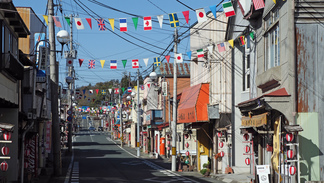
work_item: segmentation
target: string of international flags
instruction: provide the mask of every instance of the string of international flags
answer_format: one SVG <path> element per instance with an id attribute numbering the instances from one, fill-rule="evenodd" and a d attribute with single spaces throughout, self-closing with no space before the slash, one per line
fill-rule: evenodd
<path id="1" fill-rule="evenodd" d="M 223 10 L 227 18 L 235 15 L 235 13 L 232 2 L 230 1 L 222 3 Z M 195 10 L 197 17 L 198 23 L 204 22 L 208 20 L 204 8 L 200 8 Z M 168 14 L 170 25 L 173 29 L 174 28 L 179 26 L 179 21 L 177 13 Z M 147 31 L 152 29 L 152 16 L 140 17 L 143 18 L 143 30 Z M 127 32 L 128 30 L 127 18 L 119 18 L 119 30 L 122 32 Z M 106 31 L 107 29 L 106 25 L 105 18 L 97 18 L 96 21 L 98 25 L 99 31 Z M 77 29 L 81 30 L 85 29 L 84 24 L 82 20 L 84 18 L 75 17 L 74 20 Z M 253 0 L 255 10 L 259 9 L 264 8 L 265 5 L 263 0 Z M 62 27 L 59 16 L 52 16 L 54 22 L 57 27 Z M 107 18 L 112 30 L 114 31 L 115 25 L 115 18 Z M 135 30 L 137 30 L 138 21 L 139 17 L 131 17 Z M 189 24 L 189 10 L 181 12 L 183 15 L 187 23 Z M 161 29 L 162 27 L 164 14 L 160 15 L 156 15 L 159 23 Z M 217 18 L 216 13 L 216 5 L 211 5 L 213 6 L 209 6 L 210 10 L 213 14 L 215 18 Z M 90 28 L 92 29 L 92 18 L 85 18 Z M 64 18 L 70 26 L 71 23 L 71 18 L 66 16 Z M 46 23 L 48 24 L 48 15 L 43 15 Z"/>
<path id="2" fill-rule="evenodd" d="M 75 93 L 76 97 L 79 99 L 85 99 L 87 98 L 89 103 L 91 100 L 91 99 L 90 95 L 94 95 L 94 94 L 98 95 L 100 94 L 105 96 L 106 94 L 107 96 L 107 90 L 111 96 L 111 94 L 116 94 L 116 95 L 120 94 L 120 92 L 124 93 L 125 91 L 129 93 L 132 93 L 133 88 L 131 87 L 126 87 L 128 88 L 121 87 L 123 88 L 119 88 L 101 89 L 91 89 L 85 90 L 87 89 L 82 90 L 82 94 L 80 90 L 76 90 Z M 140 89 L 143 90 L 145 89 L 145 85 L 140 85 Z M 148 83 L 147 82 L 146 87 L 150 88 L 150 83 Z M 134 86 L 134 90 L 136 91 L 137 90 L 137 86 Z M 93 101 L 96 99 L 92 98 Z"/>
<path id="3" fill-rule="evenodd" d="M 221 3 L 226 17 L 235 16 L 235 12 L 231 1 Z M 204 8 L 200 8 L 195 10 L 197 17 L 198 23 L 202 23 L 208 20 Z M 179 21 L 177 13 L 168 14 L 170 26 L 174 28 L 179 26 Z M 152 16 L 148 16 L 143 18 L 143 27 L 144 31 L 152 30 Z M 119 18 L 119 30 L 122 32 L 127 32 L 128 28 L 127 23 L 127 18 Z M 96 19 L 98 25 L 99 31 L 106 31 L 107 29 L 105 19 L 101 18 Z M 252 0 L 256 11 L 257 10 L 265 7 L 264 0 Z M 82 19 L 75 17 L 74 20 L 76 27 L 80 30 L 85 29 Z M 174 55 L 175 62 L 179 63 L 183 63 L 183 57 L 182 53 L 178 53 Z M 217 43 L 218 52 L 222 52 L 226 50 L 224 41 L 221 43 Z M 62 27 L 59 16 L 53 16 L 54 23 L 58 27 Z M 204 48 L 196 50 L 198 60 L 204 56 Z M 132 59 L 132 68 L 139 68 L 139 59 Z M 110 69 L 117 69 L 117 60 L 110 60 Z M 189 10 L 181 12 L 183 15 L 187 23 L 189 23 Z M 154 57 L 154 66 L 161 66 L 161 61 L 160 57 Z M 111 18 L 108 18 L 109 23 L 111 26 L 111 28 L 114 32 L 115 23 L 115 19 Z M 88 69 L 95 69 L 95 60 L 89 60 Z M 209 7 L 215 18 L 217 18 L 216 13 L 216 4 Z M 157 18 L 161 29 L 163 22 L 163 15 L 158 15 Z M 132 20 L 136 31 L 139 17 L 133 17 Z M 241 46 L 245 45 L 245 36 L 241 36 L 238 38 Z M 90 28 L 92 29 L 92 18 L 85 18 Z M 66 66 L 73 66 L 73 62 L 67 59 Z M 147 68 L 148 64 L 149 58 L 142 58 Z M 72 23 L 70 17 L 64 17 L 68 24 Z M 234 39 L 228 41 L 232 48 L 234 47 Z M 188 51 L 186 54 L 189 58 L 191 60 L 192 51 Z M 83 63 L 85 59 L 78 59 L 80 67 Z M 127 61 L 126 59 L 122 60 L 123 66 L 125 69 Z M 100 60 L 101 67 L 104 68 L 105 60 Z M 169 64 L 169 62 L 171 55 L 166 55 L 165 58 Z M 43 14 L 44 19 L 48 24 L 48 16 Z M 207 50 L 210 51 L 213 47 L 208 45 Z M 251 31 L 250 35 L 253 39 L 254 33 Z"/>

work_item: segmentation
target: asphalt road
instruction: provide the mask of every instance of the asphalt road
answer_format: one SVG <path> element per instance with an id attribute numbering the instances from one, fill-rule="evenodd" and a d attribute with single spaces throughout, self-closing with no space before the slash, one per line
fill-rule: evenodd
<path id="1" fill-rule="evenodd" d="M 107 182 L 111 183 L 116 182 L 120 183 L 139 182 L 158 182 L 162 183 L 179 182 L 189 183 L 202 182 L 211 182 L 203 179 L 197 179 L 197 177 L 192 176 L 170 171 L 147 159 L 137 158 L 136 155 L 121 147 L 112 140 L 110 138 L 107 132 L 80 131 L 73 137 L 73 150 L 71 163 L 68 170 L 65 183 L 78 183 L 76 182 L 85 183 L 96 183 Z"/>

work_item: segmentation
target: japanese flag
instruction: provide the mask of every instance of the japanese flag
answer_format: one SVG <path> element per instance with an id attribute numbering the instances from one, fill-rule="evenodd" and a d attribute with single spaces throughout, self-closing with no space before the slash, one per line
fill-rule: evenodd
<path id="1" fill-rule="evenodd" d="M 183 61 L 182 53 L 177 53 L 179 54 L 175 54 L 175 61 L 178 63 L 182 63 Z"/>
<path id="2" fill-rule="evenodd" d="M 202 7 L 201 9 L 197 9 L 196 11 L 198 23 L 201 23 L 207 21 L 207 19 L 205 11 Z"/>
<path id="3" fill-rule="evenodd" d="M 81 20 L 81 18 L 74 18 L 76 26 L 76 27 L 79 31 L 80 29 L 84 29 L 84 25 Z"/>
<path id="4" fill-rule="evenodd" d="M 73 58 L 66 58 L 66 66 L 69 67 L 73 67 Z"/>

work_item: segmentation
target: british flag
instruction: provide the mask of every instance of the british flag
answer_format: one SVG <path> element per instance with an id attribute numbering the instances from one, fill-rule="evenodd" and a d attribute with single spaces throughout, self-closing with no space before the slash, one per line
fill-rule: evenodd
<path id="1" fill-rule="evenodd" d="M 89 60 L 88 70 L 89 69 L 94 69 L 95 67 L 95 60 Z"/>
<path id="2" fill-rule="evenodd" d="M 100 31 L 106 31 L 107 29 L 105 25 L 104 19 L 96 19 L 98 24 L 99 30 Z"/>

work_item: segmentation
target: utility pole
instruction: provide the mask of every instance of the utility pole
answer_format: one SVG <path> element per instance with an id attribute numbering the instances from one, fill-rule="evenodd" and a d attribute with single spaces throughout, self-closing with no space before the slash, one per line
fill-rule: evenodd
<path id="1" fill-rule="evenodd" d="M 177 135 L 176 131 L 177 117 L 177 63 L 176 59 L 174 59 L 174 63 L 173 76 L 174 80 L 173 95 L 173 120 L 171 125 L 172 135 L 172 158 L 171 167 L 171 171 L 176 171 L 176 145 Z M 175 28 L 174 43 L 174 54 L 178 53 L 177 52 L 177 44 L 178 40 L 177 33 L 177 28 Z"/>
<path id="2" fill-rule="evenodd" d="M 51 93 L 52 127 L 52 141 L 53 147 L 52 145 L 54 175 L 59 176 L 57 175 L 61 175 L 61 162 L 60 153 L 61 148 L 60 133 L 59 123 L 58 108 L 58 73 L 56 61 L 56 56 L 55 35 L 55 30 L 53 18 L 54 13 L 54 9 L 53 0 L 48 0 L 48 31 L 49 35 L 50 55 L 50 69 Z"/>
<path id="3" fill-rule="evenodd" d="M 68 152 L 72 152 L 72 128 L 73 118 L 72 116 L 72 120 L 68 122 Z M 71 57 L 73 49 L 73 34 L 72 27 L 73 29 L 72 22 L 72 13 L 70 16 L 70 50 L 68 56 L 69 57 Z M 72 86 L 74 82 L 74 78 L 73 77 L 73 82 L 69 83 L 68 100 L 69 102 L 70 100 L 70 106 L 69 110 L 72 112 L 73 111 L 72 106 Z M 72 77 L 73 68 L 73 64 L 67 69 L 69 69 L 68 76 L 71 77 Z M 73 112 L 72 115 L 73 117 Z"/>
<path id="4" fill-rule="evenodd" d="M 140 110 L 139 105 L 140 95 L 139 90 L 140 92 L 139 87 L 140 87 L 139 84 L 139 68 L 137 71 L 137 146 L 136 144 L 137 148 L 137 157 L 140 157 Z"/>
<path id="5" fill-rule="evenodd" d="M 123 125 L 122 110 L 122 104 L 121 95 L 121 91 L 118 91 L 120 92 L 119 95 L 119 101 L 120 105 L 119 103 L 120 107 L 119 105 L 120 109 L 120 122 L 121 134 L 120 132 L 121 140 L 121 147 L 123 147 Z M 121 90 L 121 86 L 120 89 Z"/>

